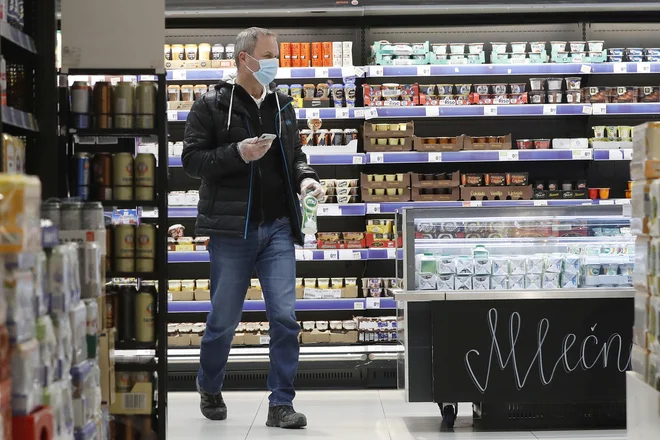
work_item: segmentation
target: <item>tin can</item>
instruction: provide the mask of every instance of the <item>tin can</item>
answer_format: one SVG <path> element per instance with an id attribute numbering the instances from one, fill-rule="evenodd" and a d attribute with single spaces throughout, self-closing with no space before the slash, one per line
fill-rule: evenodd
<path id="1" fill-rule="evenodd" d="M 62 230 L 82 230 L 82 203 L 73 201 L 67 201 L 62 204 L 61 209 L 61 222 L 60 226 Z"/>
<path id="2" fill-rule="evenodd" d="M 211 55 L 211 45 L 207 43 L 200 43 L 198 47 L 198 59 L 201 61 L 210 61 Z"/>
<path id="3" fill-rule="evenodd" d="M 112 189 L 113 196 L 113 200 L 122 201 L 129 201 L 133 199 L 133 187 L 121 186 L 114 186 Z"/>
<path id="4" fill-rule="evenodd" d="M 76 153 L 74 156 L 74 161 L 75 179 L 76 177 L 75 186 L 89 186 L 91 182 L 91 164 L 90 155 L 86 153 Z"/>
<path id="5" fill-rule="evenodd" d="M 79 185 L 74 188 L 73 195 L 79 198 L 83 201 L 85 201 L 89 200 L 90 191 L 90 187 L 85 185 Z"/>
<path id="6" fill-rule="evenodd" d="M 96 153 L 92 160 L 93 182 L 94 184 L 102 186 L 112 186 L 112 156 L 108 153 Z"/>
<path id="7" fill-rule="evenodd" d="M 304 130 L 300 130 L 301 142 L 303 147 L 306 146 L 312 146 L 314 141 L 313 137 L 313 133 L 312 130 L 308 129 L 302 129 Z"/>
<path id="8" fill-rule="evenodd" d="M 135 257 L 135 227 L 132 225 L 116 225 L 114 229 L 114 255 L 116 259 L 129 258 L 131 259 Z"/>
<path id="9" fill-rule="evenodd" d="M 106 286 L 105 301 L 105 328 L 109 329 L 116 327 L 116 315 L 118 311 L 118 292 L 116 287 L 113 283 Z"/>
<path id="10" fill-rule="evenodd" d="M 88 202 L 83 205 L 82 216 L 82 223 L 83 229 L 88 230 L 101 230 L 105 229 L 105 223 L 104 212 L 103 208 L 102 203 L 98 202 Z"/>
<path id="11" fill-rule="evenodd" d="M 135 271 L 135 260 L 132 258 L 114 258 L 114 267 L 115 271 L 122 273 L 129 273 Z"/>
<path id="12" fill-rule="evenodd" d="M 222 60 L 224 57 L 225 49 L 224 51 L 224 46 L 221 44 L 214 44 L 212 47 L 211 52 L 212 56 L 212 60 Z"/>
<path id="13" fill-rule="evenodd" d="M 185 59 L 185 46 L 182 44 L 174 44 L 171 46 L 172 52 L 172 59 L 175 61 L 184 61 Z"/>
<path id="14" fill-rule="evenodd" d="M 123 152 L 114 154 L 113 159 L 113 184 L 116 186 L 123 186 L 132 187 L 134 179 L 133 160 L 133 154 Z"/>
<path id="15" fill-rule="evenodd" d="M 137 342 L 153 342 L 155 339 L 155 296 L 153 292 L 156 288 L 152 285 L 144 285 L 149 282 L 142 283 L 142 285 L 135 298 L 135 324 L 136 332 L 135 336 Z M 146 373 L 137 373 L 134 379 L 136 383 L 143 382 L 150 382 L 150 375 Z"/>
<path id="16" fill-rule="evenodd" d="M 157 90 L 156 82 L 148 81 L 140 81 L 135 88 L 135 113 L 137 116 L 144 115 L 155 115 L 155 105 Z"/>
<path id="17" fill-rule="evenodd" d="M 133 128 L 133 118 L 135 95 L 135 88 L 132 82 L 119 82 L 115 87 L 113 95 L 114 113 L 114 128 L 127 129 Z"/>
<path id="18" fill-rule="evenodd" d="M 136 270 L 137 272 L 146 273 L 150 273 L 154 272 L 155 265 L 154 264 L 154 259 L 152 258 L 139 258 L 137 259 L 136 260 Z"/>
<path id="19" fill-rule="evenodd" d="M 153 187 L 155 184 L 155 174 L 156 162 L 155 155 L 150 153 L 139 153 L 135 158 L 134 165 L 135 185 L 139 187 Z"/>
<path id="20" fill-rule="evenodd" d="M 85 81 L 75 81 L 71 89 L 71 113 L 86 114 L 90 113 L 90 88 L 89 84 Z M 89 128 L 87 127 L 75 127 L 78 128 Z"/>
<path id="21" fill-rule="evenodd" d="M 113 91 L 111 83 L 107 82 L 97 82 L 94 86 L 93 92 L 95 123 L 95 128 L 107 129 L 112 128 L 112 105 L 113 101 L 112 97 Z"/>
<path id="22" fill-rule="evenodd" d="M 102 295 L 102 283 L 100 270 L 101 258 L 100 246 L 94 242 L 84 242 L 78 244 L 78 259 L 80 279 L 81 294 L 81 298 L 96 298 Z"/>
<path id="23" fill-rule="evenodd" d="M 353 140 L 358 140 L 358 130 L 349 128 L 344 130 L 344 135 L 346 144 Z"/>
<path id="24" fill-rule="evenodd" d="M 135 128 L 142 129 L 153 129 L 155 126 L 155 116 L 153 115 L 137 115 L 135 118 Z"/>
<path id="25" fill-rule="evenodd" d="M 124 372 L 120 371 L 116 373 L 115 379 L 116 383 L 116 391 L 124 393 L 130 392 L 133 386 L 132 381 L 131 372 Z"/>
<path id="26" fill-rule="evenodd" d="M 41 204 L 41 218 L 51 220 L 54 226 L 58 227 L 60 230 L 61 220 L 61 204 L 58 202 L 51 202 L 47 201 Z"/>
<path id="27" fill-rule="evenodd" d="M 136 256 L 139 258 L 155 258 L 155 225 L 145 223 L 140 225 L 136 229 Z"/>
<path id="28" fill-rule="evenodd" d="M 185 60 L 188 61 L 196 61 L 198 56 L 198 48 L 197 44 L 186 44 L 185 47 Z"/>
<path id="29" fill-rule="evenodd" d="M 136 187 L 135 190 L 135 200 L 138 201 L 152 201 L 155 199 L 154 194 L 154 187 Z"/>
<path id="30" fill-rule="evenodd" d="M 165 44 L 164 47 L 164 56 L 165 60 L 171 61 L 172 59 L 172 49 L 171 45 L 167 44 Z"/>

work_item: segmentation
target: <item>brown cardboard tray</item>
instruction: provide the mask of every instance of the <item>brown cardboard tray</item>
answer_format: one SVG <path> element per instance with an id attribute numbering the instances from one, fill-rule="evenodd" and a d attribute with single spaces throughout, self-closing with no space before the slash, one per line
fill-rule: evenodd
<path id="1" fill-rule="evenodd" d="M 453 152 L 462 150 L 463 146 L 461 137 L 459 136 L 456 143 L 442 144 L 437 143 L 431 144 L 425 144 L 423 140 L 427 138 L 416 137 L 416 135 L 413 139 L 413 150 L 421 152 Z"/>
<path id="2" fill-rule="evenodd" d="M 533 188 L 531 184 L 527 186 L 521 186 L 477 187 L 461 187 L 461 198 L 466 201 L 473 200 L 531 200 L 533 195 Z"/>
<path id="3" fill-rule="evenodd" d="M 472 137 L 464 135 L 462 136 L 463 140 L 463 150 L 512 150 L 512 138 L 511 134 L 505 135 L 505 141 L 501 143 L 473 143 Z"/>
<path id="4" fill-rule="evenodd" d="M 414 188 L 452 188 L 460 186 L 460 171 L 456 171 L 451 173 L 452 175 L 451 179 L 441 180 L 420 180 L 420 174 L 416 173 L 411 173 L 411 186 Z"/>
<path id="5" fill-rule="evenodd" d="M 380 122 L 374 120 L 374 122 L 365 121 L 363 128 L 363 133 L 365 137 L 377 138 L 400 137 L 412 137 L 414 134 L 414 121 L 407 122 L 407 129 L 404 131 L 398 130 L 376 131 L 374 125 L 380 124 L 390 124 L 384 121 Z M 403 122 L 399 123 L 403 125 Z"/>
<path id="6" fill-rule="evenodd" d="M 394 135 L 389 137 L 405 138 L 404 145 L 379 145 L 371 143 L 372 139 L 376 141 L 385 137 L 381 136 L 377 138 L 375 137 L 364 135 L 364 152 L 380 152 L 403 151 L 411 151 L 413 144 L 413 137 L 406 137 L 399 135 Z M 399 133 L 403 133 L 403 132 L 397 132 Z M 392 132 L 393 133 L 398 133 L 396 132 Z"/>
<path id="7" fill-rule="evenodd" d="M 403 202 L 410 201 L 410 188 L 404 188 L 403 194 L 394 196 L 386 195 L 370 195 L 370 188 L 361 188 L 362 202 Z"/>
<path id="8" fill-rule="evenodd" d="M 459 199 L 460 192 L 458 187 L 452 188 L 450 194 L 421 194 L 421 188 L 417 187 L 413 187 L 411 190 L 411 196 L 413 201 L 458 201 Z"/>
<path id="9" fill-rule="evenodd" d="M 404 180 L 392 182 L 384 181 L 383 182 L 369 181 L 367 174 L 362 173 L 360 177 L 360 187 L 363 188 L 375 189 L 388 188 L 406 188 L 410 186 L 410 173 L 404 173 Z M 403 174 L 401 173 L 392 173 L 395 174 Z"/>

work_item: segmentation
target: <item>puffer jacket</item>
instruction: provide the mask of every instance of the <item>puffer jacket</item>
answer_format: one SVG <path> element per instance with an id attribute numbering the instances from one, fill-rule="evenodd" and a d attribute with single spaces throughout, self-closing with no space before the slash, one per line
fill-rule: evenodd
<path id="1" fill-rule="evenodd" d="M 202 180 L 199 193 L 198 214 L 195 231 L 197 235 L 207 235 L 218 234 L 228 236 L 247 237 L 249 213 L 254 191 L 256 172 L 254 163 L 245 163 L 238 153 L 237 144 L 244 139 L 261 135 L 259 122 L 252 122 L 245 105 L 235 91 L 231 105 L 231 123 L 227 129 L 233 84 L 221 81 L 216 87 L 194 102 L 186 122 L 182 160 L 184 170 L 189 176 Z M 302 148 L 295 111 L 291 103 L 291 98 L 275 91 L 265 98 L 274 100 L 277 92 L 281 109 L 276 118 L 276 127 L 281 127 L 281 132 L 271 148 L 277 148 L 284 156 L 282 175 L 285 182 L 286 192 L 285 197 L 293 234 L 300 244 L 303 240 L 301 229 L 302 219 L 298 197 L 302 180 L 309 177 L 319 181 L 316 172 L 309 166 Z"/>

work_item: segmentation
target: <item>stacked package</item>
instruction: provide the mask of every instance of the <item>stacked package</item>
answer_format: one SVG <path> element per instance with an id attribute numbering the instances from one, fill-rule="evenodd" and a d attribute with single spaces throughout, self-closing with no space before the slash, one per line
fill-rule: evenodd
<path id="1" fill-rule="evenodd" d="M 635 290 L 635 319 L 633 335 L 632 368 L 648 383 L 656 389 L 660 391 L 660 343 L 658 339 L 660 334 L 660 215 L 658 208 L 660 201 L 660 123 L 654 122 L 635 127 L 633 131 L 633 159 L 631 163 L 631 176 L 633 183 L 631 228 L 637 236 L 635 247 L 635 262 L 633 276 L 633 283 Z"/>

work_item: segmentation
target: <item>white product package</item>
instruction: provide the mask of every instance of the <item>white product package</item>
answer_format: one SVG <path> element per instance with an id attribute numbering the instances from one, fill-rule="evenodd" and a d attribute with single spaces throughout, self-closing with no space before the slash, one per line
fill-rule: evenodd
<path id="1" fill-rule="evenodd" d="M 437 289 L 441 291 L 444 290 L 454 290 L 455 288 L 455 275 L 451 274 L 450 275 L 446 275 L 442 274 L 444 275 L 438 275 L 437 280 Z"/>
<path id="2" fill-rule="evenodd" d="M 471 275 L 457 275 L 455 278 L 455 290 L 472 290 L 472 279 L 473 279 Z"/>
<path id="3" fill-rule="evenodd" d="M 73 344 L 70 321 L 68 315 L 63 315 L 59 317 L 55 317 L 53 321 L 57 343 L 56 354 L 59 364 L 57 371 L 59 374 L 56 380 L 59 380 L 70 376 L 68 374 L 73 364 Z"/>
<path id="4" fill-rule="evenodd" d="M 546 272 L 542 275 L 542 289 L 555 289 L 559 288 L 560 284 L 560 273 Z"/>
<path id="5" fill-rule="evenodd" d="M 14 415 L 28 415 L 41 404 L 41 383 L 39 378 L 40 370 L 39 344 L 35 338 L 31 340 L 15 345 L 12 351 L 11 360 L 12 402 L 12 410 Z"/>
<path id="6" fill-rule="evenodd" d="M 531 273 L 529 273 L 525 275 L 525 288 L 528 289 L 540 289 L 541 287 L 541 274 Z"/>
<path id="7" fill-rule="evenodd" d="M 527 274 L 543 274 L 543 267 L 544 259 L 542 255 L 533 255 L 526 258 L 526 270 L 525 268 Z"/>
<path id="8" fill-rule="evenodd" d="M 438 258 L 437 265 L 437 274 L 454 274 L 456 270 L 454 259 L 451 257 L 442 256 Z"/>
<path id="9" fill-rule="evenodd" d="M 437 285 L 437 275 L 432 273 L 418 273 L 416 276 L 416 281 L 417 281 L 416 285 L 417 289 L 422 290 L 435 290 Z"/>
<path id="10" fill-rule="evenodd" d="M 504 276 L 509 274 L 509 259 L 507 258 L 495 257 L 491 257 L 492 267 L 492 275 L 497 276 Z"/>
<path id="11" fill-rule="evenodd" d="M 87 359 L 88 352 L 87 347 L 87 328 L 86 324 L 87 314 L 87 310 L 84 303 L 79 301 L 72 309 L 69 313 L 72 334 L 73 350 L 73 355 L 72 359 L 74 365 L 78 364 Z"/>
<path id="12" fill-rule="evenodd" d="M 99 352 L 99 331 L 98 326 L 99 314 L 97 300 L 83 300 L 86 310 L 86 336 L 87 354 L 90 359 L 97 359 Z"/>
<path id="13" fill-rule="evenodd" d="M 569 289 L 578 288 L 579 284 L 579 276 L 576 272 L 575 274 L 571 273 L 563 272 L 560 277 L 560 287 L 565 289 Z"/>
<path id="14" fill-rule="evenodd" d="M 516 256 L 509 259 L 509 274 L 514 275 L 524 275 L 526 270 L 526 259 L 527 258 L 523 257 Z"/>
<path id="15" fill-rule="evenodd" d="M 544 263 L 544 271 L 550 273 L 555 273 L 559 274 L 562 270 L 563 266 L 563 255 L 559 254 L 550 254 L 545 256 Z"/>
<path id="16" fill-rule="evenodd" d="M 4 279 L 4 293 L 7 303 L 7 325 L 11 341 L 14 343 L 19 343 L 30 340 L 36 336 L 36 322 L 34 310 L 35 300 L 35 278 L 32 271 L 26 270 L 11 269 L 6 271 Z"/>
<path id="17" fill-rule="evenodd" d="M 474 258 L 474 275 L 491 275 L 492 271 L 492 261 L 488 258 Z"/>
<path id="18" fill-rule="evenodd" d="M 565 273 L 572 274 L 580 274 L 580 260 L 579 256 L 573 255 L 564 255 L 564 261 L 563 265 Z"/>
<path id="19" fill-rule="evenodd" d="M 491 290 L 507 290 L 508 288 L 508 276 L 502 275 L 494 275 L 490 277 L 491 279 Z"/>
<path id="20" fill-rule="evenodd" d="M 510 275 L 509 278 L 509 289 L 512 290 L 520 290 L 524 289 L 525 285 L 525 275 Z"/>
<path id="21" fill-rule="evenodd" d="M 53 314 L 60 314 L 68 312 L 71 302 L 70 271 L 66 269 L 68 262 L 68 245 L 58 245 L 53 248 L 48 258 L 48 279 L 47 283 L 48 289 L 48 293 L 51 298 L 51 309 Z"/>
<path id="22" fill-rule="evenodd" d="M 50 300 L 47 287 L 47 274 L 48 264 L 47 257 L 44 251 L 40 251 L 37 255 L 37 263 L 34 270 L 35 278 L 35 313 L 39 316 L 47 315 L 50 304 Z"/>
<path id="23" fill-rule="evenodd" d="M 455 259 L 456 275 L 472 275 L 474 272 L 474 260 L 470 257 L 458 257 Z"/>
<path id="24" fill-rule="evenodd" d="M 53 322 L 49 315 L 38 318 L 37 323 L 37 338 L 39 342 L 41 365 L 40 363 L 41 371 L 40 380 L 43 388 L 47 388 L 56 380 L 56 372 L 58 367 L 59 361 L 57 357 L 57 342 Z"/>
<path id="25" fill-rule="evenodd" d="M 490 276 L 488 275 L 476 275 L 473 277 L 472 284 L 473 290 L 490 290 Z"/>

